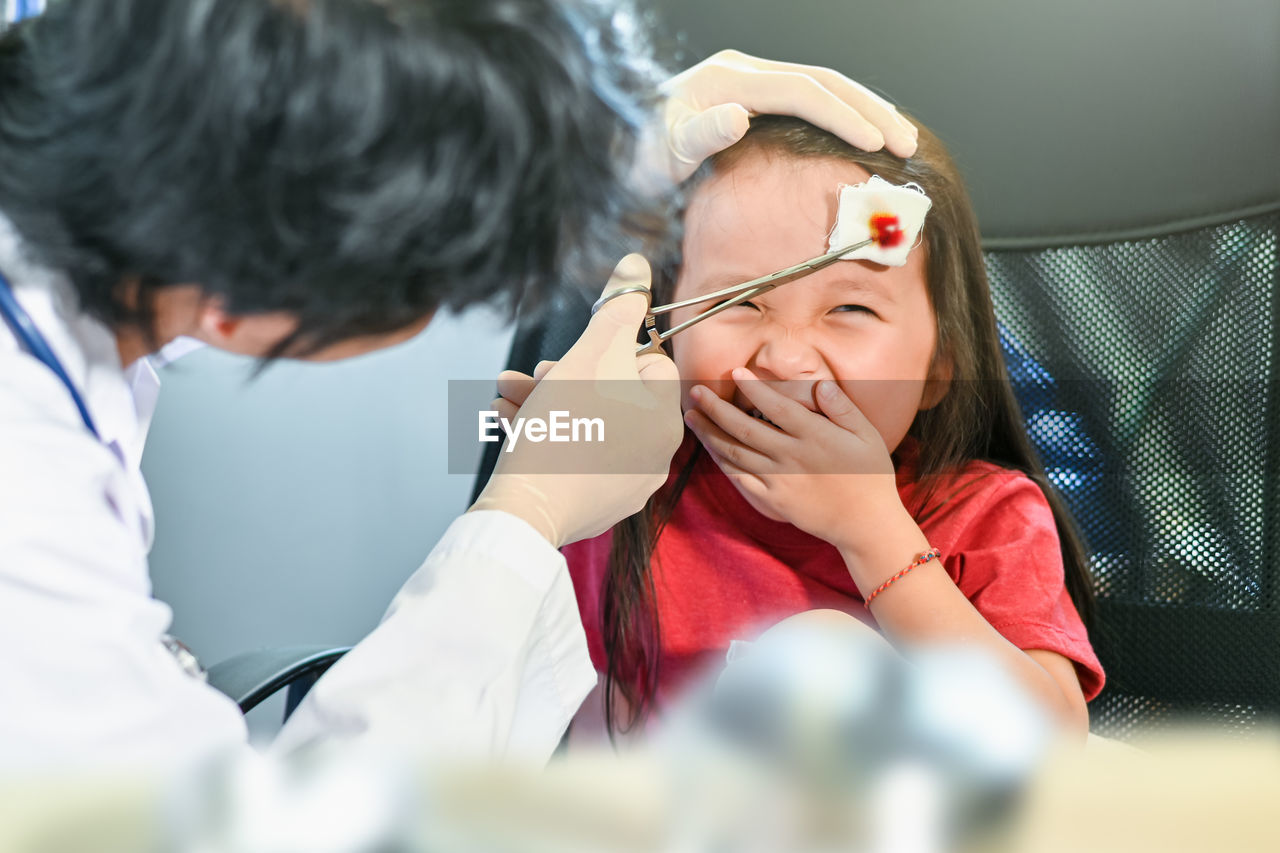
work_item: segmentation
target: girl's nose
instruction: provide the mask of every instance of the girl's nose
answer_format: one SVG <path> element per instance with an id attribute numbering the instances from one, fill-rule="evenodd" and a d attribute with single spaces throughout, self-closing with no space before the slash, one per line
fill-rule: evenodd
<path id="1" fill-rule="evenodd" d="M 828 378 L 825 360 L 818 348 L 805 339 L 806 335 L 790 332 L 776 332 L 762 341 L 748 367 L 763 377 L 782 379 L 819 379 Z"/>

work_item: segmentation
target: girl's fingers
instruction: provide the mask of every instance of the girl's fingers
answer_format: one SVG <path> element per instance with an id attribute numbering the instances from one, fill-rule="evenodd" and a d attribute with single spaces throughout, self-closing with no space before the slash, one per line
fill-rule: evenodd
<path id="1" fill-rule="evenodd" d="M 832 422 L 863 439 L 879 435 L 875 428 L 856 405 L 848 394 L 835 381 L 824 380 L 815 387 L 815 397 L 821 410 Z"/>
<path id="2" fill-rule="evenodd" d="M 785 450 L 786 442 L 792 440 L 782 432 L 747 414 L 737 407 L 721 398 L 703 386 L 696 386 L 690 391 L 691 398 L 701 413 L 731 438 L 774 459 Z"/>
<path id="3" fill-rule="evenodd" d="M 696 410 L 690 410 L 685 417 L 685 422 L 707 449 L 719 459 L 723 459 L 745 473 L 757 474 L 768 473 L 774 467 L 771 459 L 758 451 L 733 438 L 701 412 Z"/>
<path id="4" fill-rule="evenodd" d="M 768 486 L 758 474 L 736 464 L 730 459 L 722 455 L 710 446 L 706 446 L 707 451 L 721 471 L 747 493 L 762 500 L 767 495 Z"/>
<path id="5" fill-rule="evenodd" d="M 547 360 L 543 360 L 536 365 L 533 372 L 533 378 L 539 382 L 558 363 L 558 361 Z"/>
<path id="6" fill-rule="evenodd" d="M 814 413 L 801 404 L 781 393 L 756 377 L 748 368 L 738 368 L 733 371 L 733 378 L 737 386 L 756 408 L 775 425 L 785 433 L 798 438 L 810 433 L 815 423 L 813 419 Z"/>

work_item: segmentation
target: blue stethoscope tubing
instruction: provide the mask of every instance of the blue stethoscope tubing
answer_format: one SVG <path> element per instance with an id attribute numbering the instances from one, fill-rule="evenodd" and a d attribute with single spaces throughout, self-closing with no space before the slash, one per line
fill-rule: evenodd
<path id="1" fill-rule="evenodd" d="M 22 348 L 52 371 L 68 391 L 87 429 L 97 438 L 101 437 L 82 397 L 54 352 L 30 316 L 17 300 L 7 279 L 0 273 L 0 312 Z M 33 0 L 16 0 L 13 17 L 14 22 L 42 12 L 42 4 Z M 0 26 L 5 22 L 0 17 Z"/>
<path id="2" fill-rule="evenodd" d="M 101 437 L 81 395 L 52 349 L 27 312 L 18 302 L 8 281 L 0 273 L 0 312 L 22 348 L 52 371 L 67 389 L 87 429 L 97 438 Z"/>

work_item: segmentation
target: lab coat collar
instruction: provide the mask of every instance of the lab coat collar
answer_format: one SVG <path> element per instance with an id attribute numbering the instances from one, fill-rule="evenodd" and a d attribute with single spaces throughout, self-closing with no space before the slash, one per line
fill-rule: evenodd
<path id="1" fill-rule="evenodd" d="M 0 216 L 0 268 L 12 287 L 18 301 L 29 314 L 83 397 L 103 441 L 119 458 L 126 467 L 136 468 L 140 460 L 143 436 L 154 409 L 153 398 L 143 421 L 134 404 L 131 383 L 124 375 L 113 334 L 103 323 L 82 313 L 74 290 L 66 277 L 41 265 L 29 256 L 11 222 Z M 19 347 L 6 328 L 5 334 L 12 347 Z M 145 376 L 136 376 L 144 390 L 149 381 Z"/>
<path id="2" fill-rule="evenodd" d="M 157 368 L 202 345 L 189 339 L 179 338 L 156 354 L 140 359 L 127 369 L 122 368 L 114 334 L 101 322 L 79 311 L 77 294 L 65 275 L 46 267 L 31 258 L 12 222 L 0 213 L 0 270 L 13 288 L 14 294 L 49 344 L 84 399 L 104 444 L 119 458 L 123 466 L 140 481 L 140 466 L 144 445 L 157 402 L 160 385 Z M 149 542 L 152 524 L 149 500 L 144 486 L 138 492 L 144 507 L 143 532 Z M 0 350 L 14 350 L 20 347 L 6 324 L 0 323 Z M 68 394 L 68 411 L 74 414 Z"/>

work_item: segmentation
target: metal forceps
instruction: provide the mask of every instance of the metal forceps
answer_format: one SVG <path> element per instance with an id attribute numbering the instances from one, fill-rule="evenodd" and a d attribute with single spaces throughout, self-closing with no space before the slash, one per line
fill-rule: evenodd
<path id="1" fill-rule="evenodd" d="M 848 253 L 877 242 L 874 236 L 749 281 L 707 294 L 663 305 L 650 307 L 645 316 L 645 328 L 649 341 L 638 345 L 637 355 L 648 353 L 663 353 L 662 344 L 676 334 L 729 308 L 737 306 L 773 289 L 802 274 L 819 270 L 835 262 Z M 656 327 L 656 316 L 684 307 L 719 299 L 725 300 L 664 332 L 659 332 Z M 648 288 L 641 286 L 630 286 L 605 294 L 592 307 L 593 315 L 608 301 L 626 294 L 636 292 L 650 293 Z"/>

